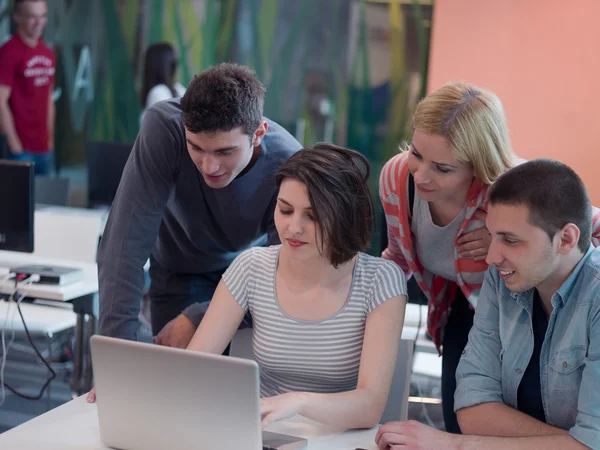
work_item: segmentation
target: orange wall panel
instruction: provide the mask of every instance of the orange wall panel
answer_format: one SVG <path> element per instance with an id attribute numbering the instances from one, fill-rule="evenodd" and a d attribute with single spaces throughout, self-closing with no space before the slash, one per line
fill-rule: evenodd
<path id="1" fill-rule="evenodd" d="M 503 102 L 515 151 L 522 157 L 528 159 L 546 157 L 561 161 L 573 167 L 584 180 L 594 204 L 600 206 L 600 0 L 549 1 L 543 0 L 435 0 L 428 83 L 428 90 L 433 91 L 448 81 L 467 81 L 494 91 Z"/>

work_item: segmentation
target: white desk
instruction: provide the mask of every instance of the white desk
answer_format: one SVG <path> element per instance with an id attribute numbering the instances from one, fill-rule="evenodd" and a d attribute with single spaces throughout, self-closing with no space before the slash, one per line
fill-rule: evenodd
<path id="1" fill-rule="evenodd" d="M 34 254 L 38 256 L 79 261 L 90 263 L 96 263 L 98 243 L 107 219 L 107 212 L 87 209 L 41 205 L 36 205 L 34 216 Z"/>
<path id="2" fill-rule="evenodd" d="M 108 207 L 104 208 L 91 209 L 89 208 L 80 208 L 68 206 L 62 206 L 39 204 L 35 204 L 35 213 L 36 215 L 40 214 L 54 216 L 86 217 L 98 217 L 100 220 L 100 232 L 102 232 L 105 226 L 110 211 Z"/>
<path id="3" fill-rule="evenodd" d="M 70 301 L 91 294 L 97 293 L 98 289 L 98 284 L 97 265 L 93 263 L 87 263 L 51 258 L 40 257 L 33 254 L 16 252 L 0 251 L 0 267 L 6 268 L 24 265 L 38 264 L 81 268 L 84 272 L 84 277 L 83 281 L 63 286 L 43 284 L 28 284 L 22 287 L 19 287 L 19 291 L 27 297 L 32 297 L 58 301 Z M 0 286 L 0 293 L 7 294 L 11 294 L 14 289 L 14 279 Z M 0 273 L 0 280 L 4 278 L 4 273 Z"/>
<path id="4" fill-rule="evenodd" d="M 87 403 L 84 395 L 0 435 L 0 447 L 4 450 L 99 450 L 108 449 L 100 442 L 96 405 Z M 273 423 L 267 429 L 271 431 L 300 436 L 308 439 L 308 445 L 307 450 L 353 450 L 358 447 L 370 450 L 377 450 L 374 441 L 376 430 L 359 430 L 343 432 L 308 420 L 298 416 L 284 422 Z"/>
<path id="5" fill-rule="evenodd" d="M 91 358 L 89 354 L 89 338 L 95 331 L 96 326 L 95 307 L 96 296 L 98 289 L 97 265 L 93 263 L 87 263 L 57 259 L 45 258 L 31 254 L 15 252 L 0 251 L 0 267 L 7 268 L 23 265 L 38 264 L 83 268 L 84 276 L 83 281 L 63 286 L 40 284 L 29 284 L 19 287 L 19 291 L 27 297 L 64 302 L 68 301 L 73 303 L 73 309 L 77 316 L 77 321 L 75 338 L 74 367 L 71 388 L 73 392 L 80 393 L 88 391 L 92 383 Z M 0 294 L 11 295 L 14 290 L 14 280 L 10 280 L 0 286 Z M 0 274 L 0 280 L 3 279 L 8 270 Z"/>
<path id="6" fill-rule="evenodd" d="M 28 330 L 36 335 L 51 336 L 76 326 L 76 316 L 70 309 L 60 308 L 28 303 L 23 303 L 19 306 L 26 321 Z M 22 334 L 25 332 L 23 324 L 14 304 L 3 301 L 0 301 L 0 321 L 4 321 L 9 313 L 7 324 L 9 330 L 13 330 L 17 333 Z"/>

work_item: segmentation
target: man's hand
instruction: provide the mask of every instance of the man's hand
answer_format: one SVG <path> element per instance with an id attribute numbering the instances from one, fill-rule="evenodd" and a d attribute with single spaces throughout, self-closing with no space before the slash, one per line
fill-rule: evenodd
<path id="1" fill-rule="evenodd" d="M 441 449 L 448 450 L 459 449 L 459 435 L 454 435 L 434 429 L 424 424 L 411 420 L 412 421 L 390 422 L 383 425 L 378 429 L 375 440 L 379 450 L 430 450 Z"/>
<path id="2" fill-rule="evenodd" d="M 196 329 L 190 320 L 185 315 L 181 314 L 168 323 L 167 323 L 154 339 L 154 342 L 159 345 L 181 348 L 186 348 L 191 340 L 196 330 Z"/>
<path id="3" fill-rule="evenodd" d="M 303 404 L 306 402 L 306 397 L 305 393 L 299 392 L 290 392 L 271 397 L 263 398 L 260 401 L 260 408 L 262 420 L 262 429 L 272 422 L 289 418 L 299 414 Z"/>
<path id="4" fill-rule="evenodd" d="M 22 145 L 18 145 L 21 143 L 17 144 L 12 145 L 14 146 L 9 145 L 9 152 L 15 155 L 19 155 L 23 153 L 23 150 Z"/>
<path id="5" fill-rule="evenodd" d="M 94 403 L 96 400 L 96 394 L 95 387 L 92 387 L 91 391 L 88 393 L 87 398 L 87 402 L 90 403 Z"/>

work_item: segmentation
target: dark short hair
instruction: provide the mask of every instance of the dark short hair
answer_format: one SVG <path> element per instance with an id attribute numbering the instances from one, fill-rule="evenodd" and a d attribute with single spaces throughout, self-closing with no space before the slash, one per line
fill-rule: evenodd
<path id="1" fill-rule="evenodd" d="M 246 67 L 229 63 L 223 63 L 212 67 L 196 75 L 188 87 L 186 92 L 181 101 L 183 122 L 186 128 L 192 133 L 226 131 L 241 127 L 245 134 L 253 135 L 262 119 L 265 89 L 252 70 Z"/>
<path id="2" fill-rule="evenodd" d="M 558 231 L 570 222 L 574 224 L 580 229 L 580 236 L 577 247 L 585 254 L 591 243 L 592 217 L 592 207 L 587 191 L 583 182 L 573 169 L 562 163 L 548 159 L 536 159 L 517 166 L 501 175 L 490 189 L 489 194 L 489 200 L 490 204 L 526 205 L 529 210 L 529 220 L 531 224 L 544 230 L 552 240 Z"/>
<path id="3" fill-rule="evenodd" d="M 282 165 L 276 174 L 276 182 L 279 187 L 284 180 L 293 179 L 302 183 L 306 186 L 315 222 L 319 225 L 322 233 L 322 247 L 318 251 L 327 258 L 335 268 L 352 259 L 358 252 L 366 250 L 370 243 L 374 226 L 374 206 L 368 183 L 370 172 L 370 165 L 366 157 L 355 151 L 327 143 L 319 143 L 312 147 L 304 148 L 293 155 Z"/>

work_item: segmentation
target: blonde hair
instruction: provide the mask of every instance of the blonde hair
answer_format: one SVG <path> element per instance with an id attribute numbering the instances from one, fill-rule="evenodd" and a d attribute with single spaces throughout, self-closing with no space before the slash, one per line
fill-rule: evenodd
<path id="1" fill-rule="evenodd" d="M 438 135 L 447 139 L 452 149 L 454 158 L 461 163 L 470 164 L 473 168 L 475 177 L 484 184 L 490 185 L 503 173 L 514 166 L 516 158 L 512 151 L 506 120 L 501 102 L 495 94 L 467 83 L 458 82 L 447 84 L 429 95 L 419 102 L 414 113 L 412 123 L 413 128 L 428 134 Z"/>

